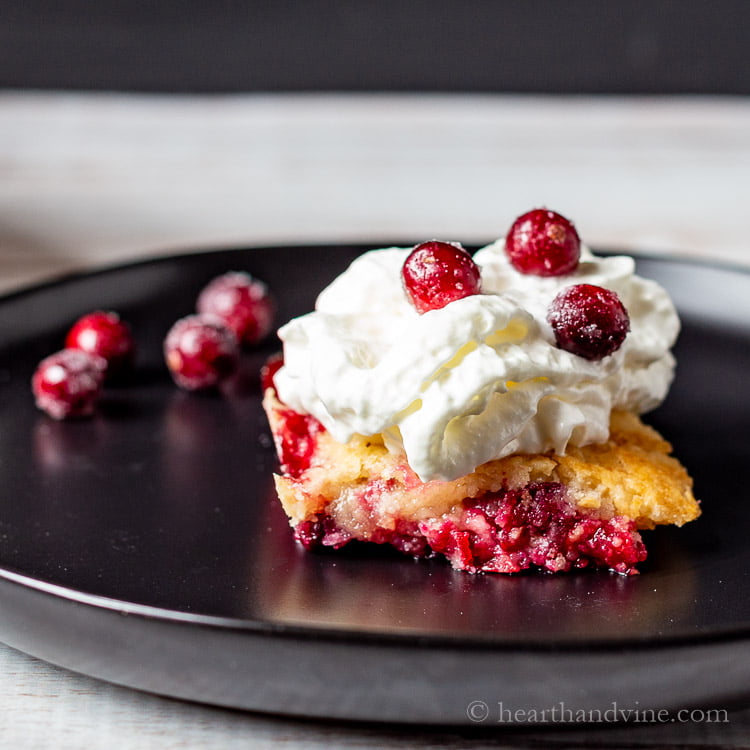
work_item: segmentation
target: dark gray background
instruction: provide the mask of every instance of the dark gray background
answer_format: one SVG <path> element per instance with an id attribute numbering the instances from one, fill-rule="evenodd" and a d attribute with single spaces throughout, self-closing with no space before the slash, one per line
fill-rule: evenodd
<path id="1" fill-rule="evenodd" d="M 0 4 L 0 88 L 56 88 L 191 92 L 340 90 L 349 91 L 463 91 L 559 93 L 750 93 L 749 1 L 639 0 L 612 2 L 605 0 L 515 0 L 511 2 L 480 0 L 438 0 L 429 3 L 400 0 L 335 2 L 282 0 L 270 2 L 146 0 L 119 2 L 112 0 L 6 0 Z"/>

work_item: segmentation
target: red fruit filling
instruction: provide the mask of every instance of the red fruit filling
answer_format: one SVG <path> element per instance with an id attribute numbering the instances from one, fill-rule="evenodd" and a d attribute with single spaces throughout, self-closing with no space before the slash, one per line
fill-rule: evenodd
<path id="1" fill-rule="evenodd" d="M 313 550 L 323 546 L 331 547 L 338 549 L 352 540 L 352 536 L 338 528 L 330 516 L 322 514 L 314 519 L 305 521 L 297 525 L 294 530 L 294 537 L 306 550 Z"/>
<path id="2" fill-rule="evenodd" d="M 232 330 L 241 344 L 250 346 L 256 344 L 268 335 L 272 328 L 275 312 L 275 304 L 265 283 L 244 272 L 229 272 L 214 279 L 202 290 L 197 301 L 197 311 L 201 314 L 209 314 L 219 317 L 227 328 Z"/>
<path id="3" fill-rule="evenodd" d="M 379 529 L 366 541 L 389 544 L 405 554 L 417 557 L 444 555 L 455 568 L 473 573 L 484 572 L 515 573 L 533 567 L 553 572 L 562 572 L 589 566 L 605 567 L 622 574 L 637 574 L 635 566 L 646 558 L 646 549 L 632 521 L 620 517 L 604 520 L 578 509 L 566 500 L 566 488 L 559 483 L 538 482 L 521 489 L 489 493 L 477 500 L 467 500 L 461 510 L 436 519 L 423 522 L 399 521 L 393 530 Z M 295 538 L 307 549 L 328 546 L 339 548 L 354 538 L 338 527 L 330 516 L 320 514 L 295 528 Z"/>
<path id="4" fill-rule="evenodd" d="M 635 574 L 635 565 L 646 558 L 646 550 L 633 522 L 620 517 L 605 520 L 582 511 L 566 500 L 566 488 L 559 483 L 538 482 L 519 490 L 501 491 L 467 502 L 459 516 L 445 519 L 439 525 L 421 524 L 420 529 L 434 551 L 444 554 L 456 568 L 473 572 L 515 573 L 533 566 L 553 572 L 560 572 L 592 565 L 606 567 L 620 573 Z"/>
<path id="5" fill-rule="evenodd" d="M 305 470 L 309 468 L 317 444 L 317 435 L 325 429 L 318 420 L 312 416 L 299 413 L 290 409 L 285 409 L 281 415 L 283 427 L 274 433 L 274 439 L 282 472 L 294 478 L 299 478 Z"/>
<path id="6" fill-rule="evenodd" d="M 623 574 L 637 574 L 636 565 L 646 559 L 646 550 L 634 522 L 620 515 L 607 519 L 598 517 L 595 512 L 579 508 L 569 500 L 566 487 L 561 483 L 540 481 L 518 489 L 486 493 L 476 499 L 466 499 L 460 507 L 439 517 L 421 521 L 397 518 L 391 529 L 376 525 L 374 520 L 369 528 L 361 528 L 361 519 L 356 522 L 360 531 L 351 532 L 325 511 L 295 525 L 294 536 L 307 550 L 324 547 L 339 548 L 352 541 L 388 544 L 405 554 L 416 557 L 446 556 L 454 568 L 474 573 L 485 572 L 516 573 L 531 567 L 557 573 L 587 567 L 604 567 Z M 326 430 L 314 417 L 283 408 L 278 411 L 274 437 L 283 473 L 295 479 L 302 479 L 315 453 L 319 436 Z M 365 517 L 377 516 L 379 508 L 391 506 L 388 495 L 405 489 L 395 478 L 370 480 L 352 491 Z M 419 492 L 419 482 L 409 490 Z"/>
<path id="7" fill-rule="evenodd" d="M 95 311 L 80 318 L 72 327 L 66 337 L 65 344 L 67 348 L 79 349 L 102 357 L 107 363 L 107 375 L 111 376 L 121 372 L 132 364 L 135 352 L 135 344 L 129 326 L 114 312 Z"/>
<path id="8" fill-rule="evenodd" d="M 615 292 L 601 287 L 587 284 L 580 284 L 563 289 L 553 300 L 548 308 L 547 319 L 554 332 L 558 347 L 589 360 L 599 360 L 617 351 L 624 341 L 630 329 L 630 322 L 628 312 Z"/>
<path id="9" fill-rule="evenodd" d="M 432 310 L 441 308 L 454 301 L 481 292 L 481 283 L 480 270 L 467 251 L 459 245 L 436 241 L 429 241 L 416 246 L 407 258 L 402 268 L 402 279 L 405 291 L 410 301 L 420 314 Z"/>
<path id="10" fill-rule="evenodd" d="M 517 218 L 506 235 L 505 248 L 511 263 L 521 273 L 546 277 L 565 275 L 575 270 L 578 265 L 580 256 L 580 238 L 573 224 L 566 218 L 555 212 L 544 209 L 535 209 Z"/>
<path id="11" fill-rule="evenodd" d="M 263 393 L 270 388 L 276 391 L 274 380 L 276 373 L 280 370 L 284 363 L 283 354 L 279 352 L 269 357 L 261 368 L 260 372 L 261 388 Z"/>
<path id="12" fill-rule="evenodd" d="M 32 388 L 37 407 L 56 419 L 88 416 L 93 413 L 100 395 L 107 364 L 102 357 L 77 349 L 64 349 L 48 357 L 41 361 L 32 377 Z"/>
<path id="13" fill-rule="evenodd" d="M 215 386 L 234 372 L 239 362 L 239 350 L 237 340 L 233 333 L 216 319 L 206 316 L 192 315 L 177 321 L 169 331 L 164 343 L 165 360 L 173 378 L 178 385 L 188 390 L 206 389 Z"/>

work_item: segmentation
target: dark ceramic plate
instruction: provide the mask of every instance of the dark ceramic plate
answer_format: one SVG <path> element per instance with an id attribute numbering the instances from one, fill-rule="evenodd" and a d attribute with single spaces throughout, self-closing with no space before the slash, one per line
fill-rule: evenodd
<path id="1" fill-rule="evenodd" d="M 507 711 L 535 709 L 675 708 L 744 701 L 750 693 L 750 500 L 743 471 L 750 457 L 750 275 L 736 270 L 662 259 L 640 259 L 640 272 L 661 281 L 673 294 L 683 317 L 677 380 L 666 404 L 650 417 L 694 475 L 704 517 L 682 529 L 665 528 L 645 533 L 651 554 L 639 577 L 622 577 L 602 571 L 568 575 L 468 576 L 439 561 L 417 562 L 367 546 L 329 554 L 307 554 L 294 544 L 273 492 L 274 457 L 260 404 L 258 368 L 276 344 L 246 355 L 241 376 L 220 395 L 189 395 L 172 386 L 161 360 L 161 340 L 174 319 L 190 312 L 199 289 L 218 272 L 244 268 L 266 280 L 279 296 L 281 320 L 308 310 L 320 288 L 364 248 L 360 247 L 295 247 L 214 252 L 164 259 L 67 279 L 0 300 L 0 638 L 12 646 L 70 669 L 147 691 L 214 704 L 300 716 L 445 724 L 508 720 Z M 97 308 L 116 309 L 132 324 L 140 345 L 140 360 L 132 382 L 109 389 L 100 414 L 90 421 L 56 423 L 34 409 L 28 383 L 37 361 L 61 346 L 65 330 L 77 316 Z"/>

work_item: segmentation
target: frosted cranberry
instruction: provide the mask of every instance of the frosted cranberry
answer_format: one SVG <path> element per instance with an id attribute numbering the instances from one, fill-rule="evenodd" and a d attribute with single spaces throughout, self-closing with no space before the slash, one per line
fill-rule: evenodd
<path id="1" fill-rule="evenodd" d="M 266 284 L 244 272 L 229 272 L 212 280 L 201 292 L 197 301 L 197 311 L 202 314 L 209 314 L 219 317 L 228 328 L 233 331 L 242 345 L 255 345 L 268 335 L 274 325 L 275 305 Z"/>
<path id="2" fill-rule="evenodd" d="M 279 352 L 268 358 L 260 370 L 261 388 L 263 393 L 270 388 L 275 391 L 274 377 L 284 364 L 283 354 Z"/>
<path id="3" fill-rule="evenodd" d="M 505 248 L 511 263 L 517 270 L 525 274 L 547 277 L 569 274 L 578 266 L 580 255 L 580 238 L 573 224 L 567 219 L 558 213 L 544 209 L 535 209 L 517 218 L 506 235 Z"/>
<path id="4" fill-rule="evenodd" d="M 135 352 L 135 343 L 129 327 L 115 312 L 96 311 L 81 317 L 72 327 L 68 333 L 65 342 L 66 347 L 85 351 L 102 357 L 107 363 L 107 376 L 119 374 L 133 363 Z"/>
<path id="5" fill-rule="evenodd" d="M 618 350 L 624 341 L 630 329 L 630 322 L 628 312 L 615 292 L 601 287 L 587 284 L 580 284 L 565 288 L 556 296 L 548 308 L 547 319 L 554 332 L 558 347 L 589 360 L 600 360 Z"/>
<path id="6" fill-rule="evenodd" d="M 64 349 L 40 361 L 32 379 L 32 388 L 37 407 L 56 419 L 88 416 L 93 413 L 100 396 L 107 364 L 104 359 L 94 354 L 77 349 Z"/>
<path id="7" fill-rule="evenodd" d="M 436 241 L 431 241 L 417 245 L 408 256 L 402 268 L 402 278 L 405 291 L 410 301 L 420 314 L 444 307 L 451 302 L 481 292 L 481 283 L 480 270 L 467 251 L 459 245 Z"/>
<path id="8" fill-rule="evenodd" d="M 233 333 L 219 321 L 208 316 L 192 315 L 177 321 L 168 332 L 164 344 L 164 352 L 167 365 L 173 378 L 178 385 L 188 390 L 195 390 L 209 388 L 217 385 L 235 371 L 239 362 L 239 349 L 237 340 Z"/>

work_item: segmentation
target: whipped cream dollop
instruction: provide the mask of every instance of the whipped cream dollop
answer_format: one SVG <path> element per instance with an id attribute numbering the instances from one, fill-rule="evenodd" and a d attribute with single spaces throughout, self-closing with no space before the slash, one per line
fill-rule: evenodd
<path id="1" fill-rule="evenodd" d="M 597 257 L 583 245 L 579 267 L 569 275 L 546 278 L 522 274 L 512 267 L 504 251 L 504 241 L 500 240 L 473 255 L 481 270 L 482 292 L 419 315 L 407 299 L 401 283 L 401 267 L 412 248 L 390 248 L 364 253 L 320 294 L 313 312 L 290 321 L 278 331 L 284 345 L 284 365 L 274 378 L 280 399 L 294 409 L 314 415 L 340 443 L 354 436 L 382 434 L 389 451 L 404 453 L 410 466 L 422 480 L 453 480 L 476 469 L 481 463 L 516 453 L 564 452 L 568 448 L 607 440 L 611 410 L 620 408 L 642 414 L 662 402 L 672 381 L 675 362 L 670 350 L 679 332 L 679 320 L 669 296 L 658 284 L 635 275 L 633 258 L 625 256 Z M 550 301 L 564 288 L 581 282 L 615 290 L 629 313 L 631 329 L 620 349 L 599 361 L 591 361 L 558 348 L 546 317 Z"/>

